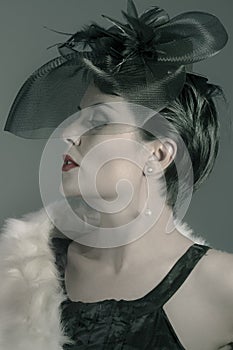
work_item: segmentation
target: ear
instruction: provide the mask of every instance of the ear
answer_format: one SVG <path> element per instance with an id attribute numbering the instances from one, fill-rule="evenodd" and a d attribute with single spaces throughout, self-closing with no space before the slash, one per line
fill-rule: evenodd
<path id="1" fill-rule="evenodd" d="M 154 152 L 153 152 L 157 158 L 161 167 L 161 169 L 165 170 L 172 162 L 175 158 L 177 151 L 177 146 L 175 142 L 171 139 L 166 139 L 168 138 L 154 141 L 154 145 L 153 146 Z"/>

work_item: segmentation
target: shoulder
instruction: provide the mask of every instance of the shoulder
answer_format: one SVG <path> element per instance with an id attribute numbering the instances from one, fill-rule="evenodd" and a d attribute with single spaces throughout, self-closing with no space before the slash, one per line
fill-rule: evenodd
<path id="1" fill-rule="evenodd" d="M 212 248 L 207 251 L 205 263 L 202 266 L 203 277 L 207 278 L 209 280 L 213 282 L 211 283 L 218 282 L 222 282 L 224 285 L 229 284 L 229 287 L 233 281 L 233 254 L 223 251 Z"/>
<path id="2" fill-rule="evenodd" d="M 203 286 L 203 290 L 208 301 L 215 304 L 219 309 L 219 313 L 221 313 L 227 322 L 233 333 L 233 254 L 223 251 L 212 248 L 208 250 L 201 266 L 199 280 L 201 286 Z"/>

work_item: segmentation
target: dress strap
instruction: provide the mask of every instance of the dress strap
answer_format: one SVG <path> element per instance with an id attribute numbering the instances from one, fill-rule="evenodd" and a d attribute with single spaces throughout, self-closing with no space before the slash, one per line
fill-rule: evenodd
<path id="1" fill-rule="evenodd" d="M 158 285 L 142 298 L 131 301 L 132 304 L 136 304 L 140 301 L 149 301 L 148 307 L 150 307 L 150 301 L 159 308 L 163 306 L 172 296 L 176 292 L 186 279 L 200 259 L 205 255 L 208 250 L 213 248 L 205 245 L 194 243 L 178 260 Z M 57 266 L 60 273 L 61 283 L 62 287 L 66 293 L 65 283 L 64 278 L 64 271 L 67 261 L 67 253 L 68 247 L 72 240 L 68 239 L 52 238 L 51 246 L 54 251 L 56 260 L 55 262 Z"/>
<path id="2" fill-rule="evenodd" d="M 168 273 L 156 287 L 156 288 L 146 295 L 146 298 L 149 299 L 156 300 L 156 305 L 161 308 L 172 296 L 180 287 L 189 275 L 196 265 L 201 258 L 205 255 L 208 250 L 213 248 L 206 245 L 199 244 L 195 242 L 178 260 Z"/>

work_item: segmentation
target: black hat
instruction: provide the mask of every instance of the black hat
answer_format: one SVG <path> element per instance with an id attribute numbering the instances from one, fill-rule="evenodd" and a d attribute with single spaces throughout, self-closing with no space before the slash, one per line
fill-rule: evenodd
<path id="1" fill-rule="evenodd" d="M 171 19 L 165 11 L 156 6 L 152 7 L 139 16 L 136 8 L 132 0 L 127 1 L 127 12 L 121 11 L 126 23 L 124 24 L 107 16 L 102 15 L 113 24 L 110 28 L 106 29 L 94 23 L 73 34 L 66 42 L 57 44 L 59 56 L 51 60 L 32 73 L 22 86 L 17 95 L 12 105 L 3 130 L 8 131 L 20 137 L 33 139 L 48 138 L 55 129 L 67 118 L 77 112 L 79 104 L 89 84 L 92 80 L 105 92 L 121 96 L 129 102 L 151 108 L 157 112 L 159 112 L 178 96 L 184 86 L 187 74 L 194 74 L 190 69 L 193 63 L 203 60 L 216 54 L 226 45 L 228 38 L 227 32 L 217 17 L 211 14 L 197 11 L 183 13 Z"/>

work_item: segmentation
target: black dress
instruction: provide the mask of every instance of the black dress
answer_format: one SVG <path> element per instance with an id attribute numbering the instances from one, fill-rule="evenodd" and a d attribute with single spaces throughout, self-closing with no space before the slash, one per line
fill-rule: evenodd
<path id="1" fill-rule="evenodd" d="M 73 302 L 68 298 L 60 305 L 61 309 L 62 321 L 66 333 L 71 339 L 75 341 L 75 345 L 64 345 L 63 350 L 82 350 L 86 349 L 101 350 L 132 350 L 136 349 L 141 350 L 185 350 L 178 338 L 163 308 L 163 306 L 179 288 L 191 272 L 200 259 L 211 247 L 204 245 L 194 243 L 178 260 L 169 272 L 155 288 L 143 297 L 135 300 L 119 300 L 110 299 L 94 302 Z M 64 276 L 68 246 L 73 240 L 60 238 L 52 238 L 52 248 L 55 252 L 56 262 L 61 278 L 61 285 L 67 297 L 67 292 L 65 286 Z"/>

